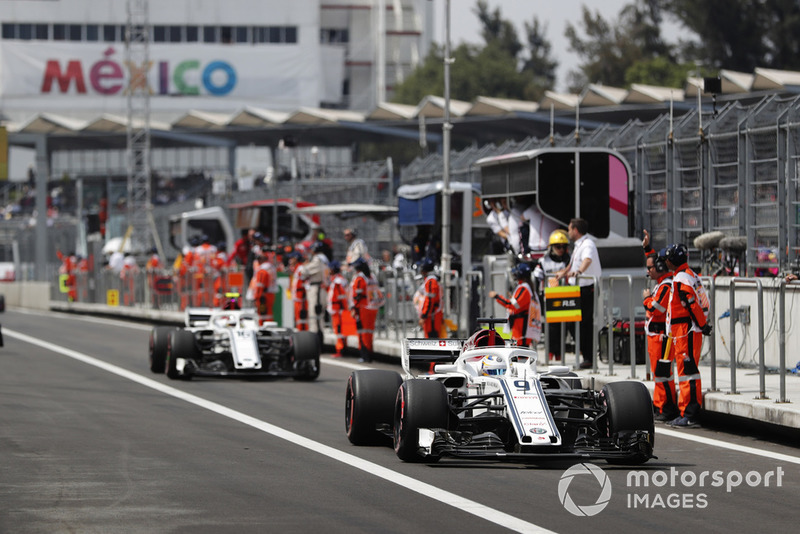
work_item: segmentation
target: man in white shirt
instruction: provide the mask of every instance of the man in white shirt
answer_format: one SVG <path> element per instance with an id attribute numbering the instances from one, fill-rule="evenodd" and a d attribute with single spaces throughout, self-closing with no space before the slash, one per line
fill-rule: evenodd
<path id="1" fill-rule="evenodd" d="M 583 362 L 579 365 L 583 369 L 593 368 L 594 346 L 593 340 L 594 322 L 594 297 L 595 281 L 600 279 L 602 270 L 596 244 L 588 235 L 588 224 L 586 220 L 581 218 L 573 218 L 570 222 L 568 228 L 568 237 L 574 244 L 571 261 L 566 268 L 558 272 L 557 279 L 568 278 L 570 284 L 574 284 L 576 278 L 580 289 L 581 302 L 580 349 L 583 355 Z"/>
<path id="2" fill-rule="evenodd" d="M 344 230 L 343 234 L 348 246 L 346 253 L 345 262 L 343 265 L 348 265 L 354 262 L 359 258 L 363 258 L 364 260 L 368 260 L 369 256 L 366 245 L 363 239 L 358 238 L 356 230 L 353 228 L 348 228 Z"/>
<path id="3" fill-rule="evenodd" d="M 508 244 L 508 212 L 504 210 L 498 200 L 485 200 L 484 203 L 488 204 L 487 207 L 489 211 L 486 216 L 486 220 L 487 224 L 495 235 L 497 236 L 504 247 Z M 501 253 L 503 251 L 498 250 L 497 253 Z"/>
<path id="4" fill-rule="evenodd" d="M 522 215 L 523 221 L 527 223 L 530 229 L 529 234 L 528 244 L 530 251 L 538 256 L 544 255 L 547 251 L 549 244 L 549 237 L 558 227 L 557 223 L 542 214 L 534 203 L 525 210 Z"/>
<path id="5" fill-rule="evenodd" d="M 512 248 L 515 255 L 525 254 L 525 247 L 522 242 L 522 227 L 524 223 L 522 212 L 515 206 L 509 209 L 506 203 L 505 199 L 502 200 L 504 208 L 508 210 L 508 241 Z"/>

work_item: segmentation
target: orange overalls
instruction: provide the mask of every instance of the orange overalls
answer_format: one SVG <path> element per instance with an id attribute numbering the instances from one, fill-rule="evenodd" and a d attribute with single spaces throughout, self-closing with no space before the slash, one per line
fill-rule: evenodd
<path id="1" fill-rule="evenodd" d="M 442 290 L 436 275 L 429 274 L 423 282 L 422 291 L 422 303 L 420 307 L 420 317 L 423 321 L 423 335 L 427 338 L 439 338 L 442 327 L 443 320 L 442 299 Z"/>
<path id="2" fill-rule="evenodd" d="M 59 269 L 59 275 L 66 275 L 65 280 L 65 284 L 67 288 L 68 300 L 74 303 L 77 299 L 77 292 L 75 272 L 76 262 L 76 258 L 72 255 L 65 255 L 58 251 L 57 252 L 57 256 L 63 262 Z"/>
<path id="3" fill-rule="evenodd" d="M 657 284 L 652 290 L 650 295 L 644 299 L 643 304 L 646 314 L 645 331 L 647 335 L 647 347 L 654 383 L 653 404 L 657 414 L 677 415 L 676 393 L 672 370 L 673 351 L 671 349 L 669 354 L 664 353 L 667 348 L 666 323 L 672 280 L 672 272 L 666 272 L 658 279 Z"/>
<path id="4" fill-rule="evenodd" d="M 508 323 L 511 328 L 511 335 L 517 346 L 528 347 L 537 342 L 541 329 L 540 323 L 541 317 L 541 309 L 538 303 L 538 299 L 527 282 L 520 280 L 510 301 L 498 294 L 494 299 L 508 310 Z"/>
<path id="5" fill-rule="evenodd" d="M 698 367 L 702 345 L 702 329 L 706 324 L 706 318 L 703 306 L 699 301 L 695 286 L 702 283 L 699 278 L 687 265 L 683 264 L 675 269 L 671 289 L 667 322 L 670 326 L 670 332 L 672 347 L 672 354 L 675 358 L 679 387 L 678 409 L 682 417 L 695 418 L 699 412 L 702 404 L 701 377 Z"/>
<path id="6" fill-rule="evenodd" d="M 265 322 L 274 320 L 273 313 L 274 298 L 275 294 L 269 291 L 274 282 L 273 277 L 273 266 L 268 262 L 263 260 L 259 265 L 255 273 L 254 278 L 255 282 L 254 286 L 253 299 L 256 305 L 258 311 L 260 325 Z"/>
<path id="7" fill-rule="evenodd" d="M 329 284 L 327 298 L 327 309 L 331 318 L 332 328 L 336 336 L 335 347 L 335 357 L 341 357 L 346 346 L 347 337 L 343 333 L 343 313 L 347 308 L 347 280 L 339 273 L 335 273 L 331 279 Z"/>
<path id="8" fill-rule="evenodd" d="M 211 273 L 212 261 L 216 255 L 217 251 L 216 247 L 208 243 L 202 243 L 193 250 L 193 260 L 192 265 L 194 269 L 192 278 L 193 282 L 192 287 L 194 306 L 213 306 L 213 277 Z"/>
<path id="9" fill-rule="evenodd" d="M 351 312 L 356 322 L 359 341 L 359 347 L 361 359 L 368 362 L 372 361 L 373 355 L 373 341 L 375 322 L 378 310 L 370 308 L 369 289 L 369 281 L 363 272 L 357 272 L 351 283 L 349 301 Z"/>
<path id="10" fill-rule="evenodd" d="M 192 282 L 194 255 L 190 248 L 184 255 L 177 257 L 174 265 L 177 279 L 177 286 L 180 297 L 180 309 L 183 310 L 191 305 Z"/>
<path id="11" fill-rule="evenodd" d="M 156 289 L 156 282 L 158 278 L 158 271 L 161 267 L 161 262 L 158 254 L 155 253 L 150 256 L 145 265 L 146 275 L 150 292 L 151 302 L 154 308 L 159 308 L 159 295 Z"/>

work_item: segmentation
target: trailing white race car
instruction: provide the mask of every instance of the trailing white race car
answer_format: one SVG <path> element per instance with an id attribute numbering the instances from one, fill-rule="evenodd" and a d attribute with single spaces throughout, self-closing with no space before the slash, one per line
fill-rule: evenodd
<path id="1" fill-rule="evenodd" d="M 406 462 L 437 462 L 442 456 L 522 462 L 537 462 L 548 459 L 583 458 L 605 459 L 610 463 L 641 464 L 653 457 L 654 421 L 650 394 L 642 382 L 624 381 L 607 384 L 598 392 L 582 388 L 580 379 L 565 366 L 551 366 L 544 372 L 537 371 L 535 350 L 508 345 L 492 327 L 478 331 L 468 339 L 408 339 L 403 342 L 402 359 L 405 381 L 398 372 L 383 370 L 362 370 L 353 372 L 348 379 L 346 391 L 346 431 L 350 442 L 356 445 L 369 445 L 391 437 L 397 457 Z M 435 362 L 435 374 L 415 376 L 411 369 Z M 482 319 L 491 324 L 500 320 Z"/>
<path id="2" fill-rule="evenodd" d="M 170 379 L 201 377 L 292 377 L 298 380 L 314 380 L 319 376 L 321 348 L 316 334 L 311 332 L 296 332 L 289 328 L 278 327 L 277 323 L 269 322 L 259 326 L 259 319 L 255 309 L 229 310 L 210 308 L 186 308 L 185 328 L 155 327 L 151 332 L 149 346 L 149 364 L 152 372 L 165 373 Z"/>

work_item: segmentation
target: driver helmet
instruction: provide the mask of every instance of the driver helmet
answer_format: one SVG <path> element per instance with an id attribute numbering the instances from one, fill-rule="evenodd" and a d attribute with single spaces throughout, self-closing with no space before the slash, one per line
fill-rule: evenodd
<path id="1" fill-rule="evenodd" d="M 239 298 L 239 293 L 225 293 L 225 301 L 222 308 L 225 310 L 237 310 L 241 309 L 238 298 Z"/>
<path id="2" fill-rule="evenodd" d="M 485 376 L 495 376 L 504 375 L 507 370 L 507 362 L 504 356 L 500 355 L 487 355 L 482 358 L 480 370 L 481 374 Z"/>
<path id="3" fill-rule="evenodd" d="M 472 350 L 479 347 L 505 346 L 505 341 L 497 331 L 493 329 L 480 329 L 471 336 L 464 344 L 463 351 Z"/>

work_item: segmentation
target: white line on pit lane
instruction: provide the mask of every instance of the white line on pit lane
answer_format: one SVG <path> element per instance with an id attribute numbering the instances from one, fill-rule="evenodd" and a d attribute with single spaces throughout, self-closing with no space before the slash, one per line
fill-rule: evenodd
<path id="1" fill-rule="evenodd" d="M 710 438 L 690 434 L 683 432 L 657 427 L 655 433 L 665 435 L 671 437 L 682 439 L 720 448 L 728 449 L 749 454 L 800 465 L 800 458 L 784 454 L 726 442 Z"/>
<path id="2" fill-rule="evenodd" d="M 93 366 L 157 391 L 229 418 L 300 446 L 420 494 L 514 531 L 524 533 L 548 533 L 553 532 L 539 526 L 420 481 L 349 454 L 263 421 L 213 402 L 201 398 L 73 350 L 58 346 L 6 328 L 3 333 L 8 336 L 43 348 Z"/>
<path id="3" fill-rule="evenodd" d="M 14 312 L 28 315 L 47 316 L 54 316 L 98 324 L 105 324 L 129 328 L 139 330 L 152 330 L 152 325 L 116 319 L 112 319 L 87 315 L 72 313 L 53 311 L 46 312 L 37 310 L 14 308 Z"/>

